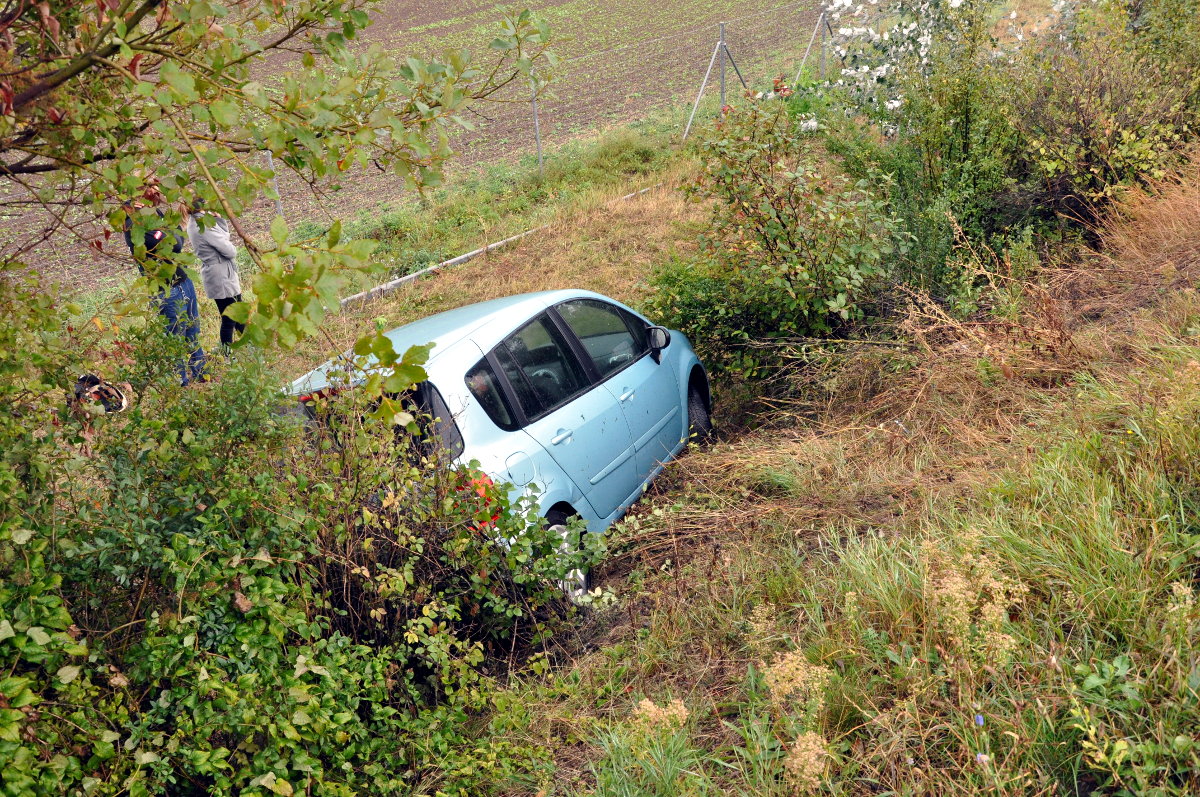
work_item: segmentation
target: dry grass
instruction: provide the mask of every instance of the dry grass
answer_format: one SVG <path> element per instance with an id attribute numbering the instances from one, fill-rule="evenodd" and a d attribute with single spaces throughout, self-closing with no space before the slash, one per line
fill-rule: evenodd
<path id="1" fill-rule="evenodd" d="M 1200 274 L 1200 174 L 1193 165 L 1190 176 L 1126 198 L 1119 216 L 1104 229 L 1104 247 L 1075 268 L 1050 271 L 1046 286 L 997 281 L 991 314 L 960 322 L 920 295 L 910 295 L 898 327 L 906 347 L 849 345 L 809 379 L 819 399 L 793 412 L 791 420 L 681 458 L 614 537 L 614 549 L 600 578 L 625 598 L 620 610 L 596 614 L 574 642 L 552 652 L 572 689 L 531 698 L 541 740 L 555 750 L 559 785 L 583 782 L 599 752 L 572 740 L 588 737 L 587 728 L 619 716 L 642 695 L 683 697 L 692 708 L 709 706 L 714 719 L 722 716 L 757 656 L 745 628 L 755 606 L 785 605 L 790 598 L 772 586 L 824 533 L 912 535 L 947 505 L 966 503 L 1004 472 L 1032 459 L 1042 445 L 1074 428 L 1081 412 L 1074 381 L 1083 372 L 1119 380 L 1149 365 L 1158 344 L 1200 331 L 1200 297 L 1192 287 Z M 696 728 L 695 740 L 715 750 L 728 732 L 715 719 Z"/>
<path id="2" fill-rule="evenodd" d="M 1131 189 L 1098 231 L 1104 244 L 1101 251 L 1080 261 L 1076 267 L 1061 269 L 1050 286 L 1056 296 L 1070 305 L 1072 315 L 1081 323 L 1106 318 L 1112 320 L 1160 299 L 1169 293 L 1194 284 L 1200 273 L 1200 249 L 1196 234 L 1200 227 L 1200 154 L 1174 177 L 1143 189 Z"/>
<path id="3" fill-rule="evenodd" d="M 282 357 L 277 365 L 282 373 L 300 374 L 318 362 L 348 348 L 358 336 L 369 330 L 378 318 L 386 329 L 459 306 L 520 293 L 561 288 L 594 290 L 635 305 L 646 292 L 645 279 L 656 262 L 694 248 L 696 235 L 707 215 L 705 208 L 686 201 L 678 188 L 693 166 L 685 162 L 661 177 L 663 185 L 633 199 L 618 201 L 627 189 L 594 192 L 552 221 L 548 228 L 505 248 L 410 284 L 367 305 L 356 307 L 331 318 L 326 327 L 328 339 L 316 340 Z"/>

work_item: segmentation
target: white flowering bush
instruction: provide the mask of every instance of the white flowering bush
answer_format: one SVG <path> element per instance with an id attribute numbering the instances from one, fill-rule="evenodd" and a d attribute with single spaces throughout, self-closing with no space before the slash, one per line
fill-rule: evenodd
<path id="1" fill-rule="evenodd" d="M 900 110 L 905 100 L 904 83 L 915 77 L 926 77 L 935 71 L 938 49 L 953 52 L 965 47 L 974 50 L 986 43 L 981 36 L 985 15 L 995 5 L 993 0 L 843 0 L 831 0 L 824 8 L 835 33 L 832 47 L 842 66 L 833 84 L 844 89 L 862 108 L 891 113 Z"/>

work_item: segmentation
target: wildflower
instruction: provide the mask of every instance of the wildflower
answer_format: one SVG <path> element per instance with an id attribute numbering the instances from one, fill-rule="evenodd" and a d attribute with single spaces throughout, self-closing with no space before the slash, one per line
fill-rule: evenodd
<path id="1" fill-rule="evenodd" d="M 978 727 L 983 727 L 985 723 L 984 717 L 980 714 L 976 714 L 974 719 L 975 723 Z"/>
<path id="2" fill-rule="evenodd" d="M 821 735 L 813 732 L 805 732 L 798 737 L 790 748 L 784 761 L 784 766 L 789 779 L 800 791 L 813 791 L 820 785 L 820 781 L 826 770 L 828 761 L 827 742 Z"/>
<path id="3" fill-rule="evenodd" d="M 831 671 L 823 666 L 810 664 L 801 652 L 793 651 L 788 653 L 779 654 L 766 669 L 764 676 L 771 696 L 780 705 L 786 704 L 790 699 L 797 699 L 801 701 L 813 701 L 815 711 L 823 704 L 822 692 L 831 675 Z"/>
<path id="4" fill-rule="evenodd" d="M 975 757 L 976 762 L 982 765 L 986 765 L 990 762 L 990 758 L 987 754 L 981 753 L 977 753 Z"/>
<path id="5" fill-rule="evenodd" d="M 751 611 L 748 623 L 749 629 L 746 635 L 748 646 L 754 652 L 764 655 L 769 649 L 772 638 L 775 637 L 775 608 L 767 603 L 762 603 L 755 606 Z"/>
<path id="6" fill-rule="evenodd" d="M 640 701 L 633 711 L 633 719 L 636 724 L 643 729 L 652 730 L 656 729 L 675 730 L 683 727 L 689 715 L 687 708 L 680 700 L 674 699 L 664 706 L 660 707 L 653 701 L 647 698 Z"/>

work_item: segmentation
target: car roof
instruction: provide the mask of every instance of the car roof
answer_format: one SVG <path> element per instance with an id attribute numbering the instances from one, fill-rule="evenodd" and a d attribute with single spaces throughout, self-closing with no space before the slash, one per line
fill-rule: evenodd
<path id="1" fill-rule="evenodd" d="M 488 350 L 517 326 L 547 307 L 572 298 L 595 298 L 612 302 L 609 298 L 590 291 L 564 289 L 521 294 L 485 301 L 442 312 L 393 329 L 385 333 L 398 353 L 414 346 L 433 342 L 434 346 L 430 354 L 430 364 L 465 339 L 470 338 L 484 351 Z M 326 374 L 336 360 L 330 360 L 293 382 L 288 391 L 294 395 L 321 389 L 329 384 Z"/>

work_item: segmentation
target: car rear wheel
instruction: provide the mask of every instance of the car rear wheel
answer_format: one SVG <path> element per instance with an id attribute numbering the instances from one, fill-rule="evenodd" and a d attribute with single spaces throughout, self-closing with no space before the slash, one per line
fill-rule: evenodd
<path id="1" fill-rule="evenodd" d="M 688 409 L 689 431 L 690 438 L 697 443 L 704 443 L 710 438 L 713 428 L 710 413 L 706 402 L 698 385 L 692 385 L 689 389 L 687 405 Z"/>
<path id="2" fill-rule="evenodd" d="M 573 602 L 577 602 L 590 590 L 590 576 L 588 572 L 582 569 L 577 568 L 568 572 L 564 578 L 559 582 L 560 586 L 567 598 Z M 553 510 L 546 515 L 546 523 L 549 530 L 558 534 L 562 540 L 560 550 L 565 554 L 569 552 L 568 530 L 567 526 L 568 518 L 566 514 L 559 510 Z"/>

